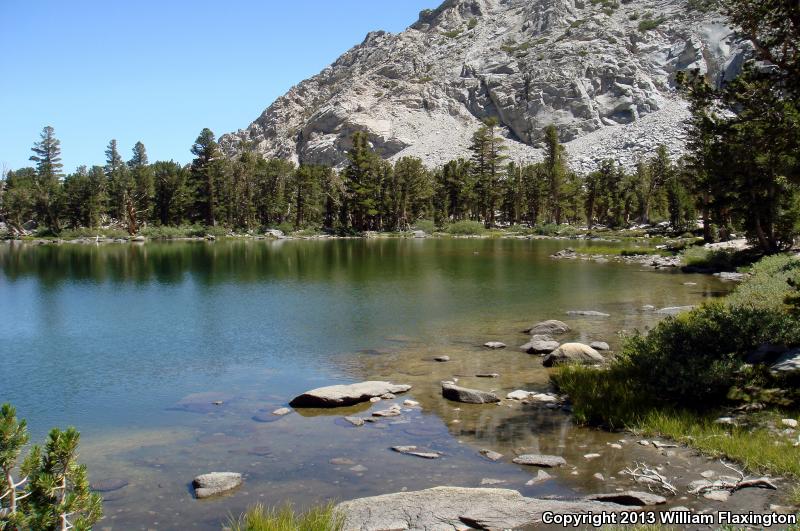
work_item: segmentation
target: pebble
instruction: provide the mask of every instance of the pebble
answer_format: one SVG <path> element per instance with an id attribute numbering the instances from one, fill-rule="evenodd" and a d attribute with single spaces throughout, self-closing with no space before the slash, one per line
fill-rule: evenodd
<path id="1" fill-rule="evenodd" d="M 280 408 L 273 411 L 272 414 L 278 416 L 284 416 L 292 412 L 292 410 L 284 407 L 285 408 Z"/>
<path id="2" fill-rule="evenodd" d="M 446 356 L 438 356 L 434 358 L 435 361 L 440 362 L 448 362 L 450 361 L 450 357 L 445 355 Z"/>
<path id="3" fill-rule="evenodd" d="M 585 459 L 589 460 L 601 457 L 601 454 L 597 453 L 588 453 L 590 454 L 585 454 L 584 457 Z"/>
<path id="4" fill-rule="evenodd" d="M 373 397 L 368 400 L 372 403 L 376 403 L 382 400 L 381 397 Z"/>
<path id="5" fill-rule="evenodd" d="M 715 475 L 714 471 L 710 470 L 706 470 L 700 474 L 702 477 L 708 479 L 714 476 Z"/>
<path id="6" fill-rule="evenodd" d="M 600 481 L 605 481 L 605 477 L 600 473 L 595 473 L 594 475 L 593 473 L 593 478 L 594 478 Z"/>

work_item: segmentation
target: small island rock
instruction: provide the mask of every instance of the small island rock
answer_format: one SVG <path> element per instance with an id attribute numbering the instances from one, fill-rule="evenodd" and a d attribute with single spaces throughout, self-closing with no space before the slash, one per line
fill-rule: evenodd
<path id="1" fill-rule="evenodd" d="M 348 406 L 367 401 L 388 393 L 403 393 L 411 389 L 410 385 L 393 384 L 389 382 L 379 381 L 369 381 L 347 385 L 336 385 L 310 390 L 293 399 L 289 404 L 295 408 L 328 408 Z"/>

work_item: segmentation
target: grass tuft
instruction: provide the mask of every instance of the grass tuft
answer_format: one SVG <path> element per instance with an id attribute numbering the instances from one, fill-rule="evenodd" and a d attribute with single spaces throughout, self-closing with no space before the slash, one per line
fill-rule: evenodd
<path id="1" fill-rule="evenodd" d="M 334 503 L 314 507 L 302 513 L 297 513 L 291 505 L 285 505 L 279 508 L 267 508 L 259 503 L 249 509 L 237 519 L 231 518 L 227 527 L 232 531 L 339 531 L 343 529 L 344 523 L 344 517 L 334 511 Z"/>

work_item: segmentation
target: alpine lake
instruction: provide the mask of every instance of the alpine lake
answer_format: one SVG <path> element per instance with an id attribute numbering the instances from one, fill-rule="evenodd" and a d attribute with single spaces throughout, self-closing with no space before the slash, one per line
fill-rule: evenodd
<path id="1" fill-rule="evenodd" d="M 636 444 L 636 436 L 575 427 L 567 411 L 504 399 L 513 390 L 552 391 L 540 357 L 518 350 L 528 339 L 521 331 L 537 321 L 560 318 L 574 329 L 559 341 L 607 341 L 613 351 L 621 346 L 621 333 L 645 332 L 664 317 L 642 308 L 692 305 L 728 292 L 732 286 L 712 277 L 649 269 L 635 264 L 552 259 L 550 255 L 568 246 L 580 251 L 592 242 L 498 239 L 377 239 L 182 242 L 123 244 L 0 245 L 0 402 L 11 401 L 28 421 L 33 441 L 41 442 L 50 428 L 76 426 L 81 432 L 80 460 L 89 466 L 90 479 L 103 494 L 105 514 L 97 529 L 220 529 L 227 519 L 254 504 L 308 506 L 315 503 L 446 485 L 509 487 L 529 496 L 573 497 L 636 487 L 632 479 L 618 473 L 637 460 L 669 459 L 692 480 L 706 461 L 689 450 L 661 451 Z M 368 380 L 384 380 L 414 386 L 396 399 L 344 408 L 295 410 L 282 417 L 270 413 L 307 389 Z M 226 496 L 194 500 L 191 480 L 212 470 L 244 473 L 244 484 Z M 471 406 L 442 398 L 440 381 L 455 379 L 465 387 L 496 391 L 503 403 Z M 538 470 L 510 463 L 519 450 L 564 456 L 569 466 L 549 471 L 550 480 L 527 485 Z M 355 427 L 342 419 L 350 414 L 364 416 L 410 398 L 421 406 L 404 408 L 401 415 Z M 442 453 L 431 461 L 390 451 L 395 445 L 414 445 Z M 568 316 L 573 309 L 606 312 L 608 317 Z M 480 455 L 483 448 L 506 456 L 495 463 Z M 481 346 L 489 340 L 508 344 L 505 350 L 490 350 Z M 703 507 L 685 497 L 671 504 Z M 498 378 L 476 378 L 480 373 L 498 373 Z M 446 364 L 433 361 L 444 354 L 451 358 Z"/>

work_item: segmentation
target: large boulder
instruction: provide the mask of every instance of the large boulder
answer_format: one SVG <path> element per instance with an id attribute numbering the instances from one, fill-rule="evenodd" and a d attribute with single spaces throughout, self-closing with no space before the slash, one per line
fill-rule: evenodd
<path id="1" fill-rule="evenodd" d="M 212 472 L 195 477 L 193 481 L 193 486 L 195 490 L 195 494 L 198 499 L 206 498 L 224 493 L 233 489 L 242 484 L 242 476 L 240 473 L 226 472 Z"/>
<path id="2" fill-rule="evenodd" d="M 348 406 L 367 401 L 374 397 L 378 397 L 388 393 L 403 393 L 411 389 L 411 385 L 398 384 L 382 381 L 369 381 L 346 385 L 336 385 L 310 390 L 298 396 L 291 401 L 290 405 L 295 408 L 327 408 Z"/>
<path id="3" fill-rule="evenodd" d="M 557 320 L 547 320 L 535 324 L 523 331 L 532 335 L 540 334 L 549 335 L 559 335 L 570 331 L 570 327 L 564 322 Z"/>
<path id="4" fill-rule="evenodd" d="M 543 358 L 543 366 L 550 367 L 563 363 L 572 362 L 586 364 L 595 364 L 604 362 L 604 358 L 594 349 L 587 345 L 579 343 L 568 343 L 561 346 Z"/>
<path id="5" fill-rule="evenodd" d="M 478 529 L 512 529 L 527 528 L 541 523 L 544 512 L 558 513 L 618 512 L 631 508 L 612 503 L 525 498 L 518 491 L 507 489 L 446 487 L 442 486 L 415 492 L 401 492 L 343 502 L 336 506 L 335 510 L 344 517 L 344 531 L 391 530 L 420 530 L 429 531 L 473 528 Z"/>
<path id="6" fill-rule="evenodd" d="M 476 404 L 493 403 L 500 402 L 500 398 L 494 393 L 485 391 L 472 389 L 461 387 L 452 382 L 442 382 L 442 396 L 447 399 L 459 402 Z"/>

